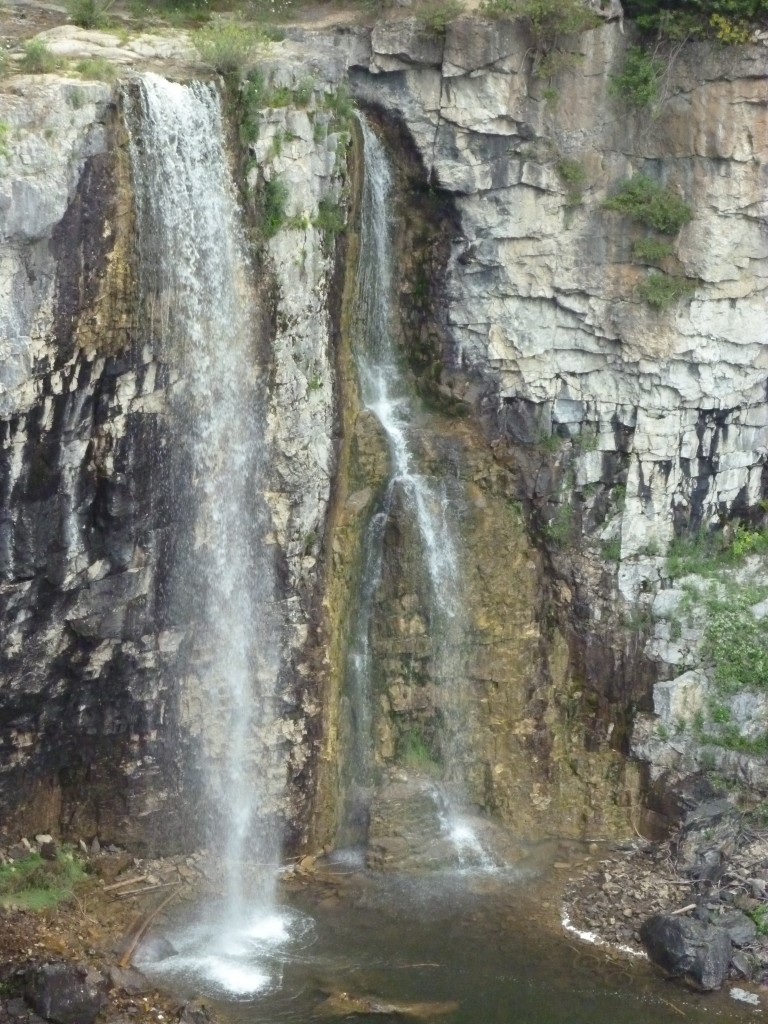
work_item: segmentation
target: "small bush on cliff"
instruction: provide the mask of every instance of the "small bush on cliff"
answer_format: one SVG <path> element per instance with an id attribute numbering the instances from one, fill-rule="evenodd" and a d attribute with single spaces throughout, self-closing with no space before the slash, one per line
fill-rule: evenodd
<path id="1" fill-rule="evenodd" d="M 24 44 L 24 55 L 21 62 L 21 67 L 24 72 L 34 74 L 44 74 L 54 72 L 58 67 L 60 62 L 48 47 L 44 40 L 33 38 Z"/>
<path id="2" fill-rule="evenodd" d="M 660 61 L 641 47 L 631 47 L 627 52 L 621 71 L 611 79 L 610 90 L 612 95 L 625 101 L 631 106 L 639 108 L 650 106 L 659 96 L 659 85 L 664 69 Z"/>
<path id="3" fill-rule="evenodd" d="M 669 307 L 682 298 L 692 293 L 696 286 L 696 280 L 684 277 L 655 272 L 651 274 L 639 287 L 638 291 L 641 298 L 657 311 L 661 311 Z"/>
<path id="4" fill-rule="evenodd" d="M 430 0 L 418 13 L 419 18 L 430 32 L 441 35 L 445 33 L 449 24 L 463 13 L 464 7 L 462 0 Z"/>
<path id="5" fill-rule="evenodd" d="M 9 126 L 5 121 L 0 121 L 0 158 L 7 160 L 10 156 L 10 150 L 8 144 Z"/>
<path id="6" fill-rule="evenodd" d="M 682 0 L 672 3 L 667 0 L 625 0 L 625 10 L 628 17 L 633 18 L 640 29 L 663 38 L 680 41 L 691 38 L 704 37 L 716 38 L 724 43 L 736 44 L 748 41 L 753 30 L 768 23 L 768 3 L 764 0 Z"/>
<path id="7" fill-rule="evenodd" d="M 285 184 L 278 178 L 274 178 L 264 183 L 263 198 L 263 235 L 268 239 L 273 237 L 284 225 L 287 219 L 287 212 L 288 190 Z"/>
<path id="8" fill-rule="evenodd" d="M 580 0 L 482 0 L 481 10 L 492 17 L 506 17 L 523 19 L 528 25 L 536 47 L 546 49 L 553 45 L 559 36 L 579 34 L 601 24 L 601 19 Z"/>
<path id="9" fill-rule="evenodd" d="M 632 256 L 637 262 L 658 265 L 673 254 L 674 250 L 673 246 L 666 242 L 652 237 L 648 237 L 637 240 L 633 245 L 632 252 Z"/>
<path id="10" fill-rule="evenodd" d="M 86 877 L 82 865 L 71 853 L 61 851 L 53 861 L 44 860 L 38 853 L 32 853 L 23 859 L 0 866 L 0 906 L 23 909 L 40 910 L 53 906 L 72 895 L 75 885 Z"/>
<path id="11" fill-rule="evenodd" d="M 622 183 L 617 193 L 604 202 L 604 208 L 622 213 L 639 223 L 665 234 L 673 235 L 692 219 L 692 210 L 677 194 L 644 175 L 638 175 Z"/>
<path id="12" fill-rule="evenodd" d="M 193 33 L 193 42 L 204 61 L 225 77 L 233 77 L 240 74 L 251 58 L 258 45 L 264 41 L 264 37 L 257 29 L 232 22 L 226 22 L 208 26 Z"/>

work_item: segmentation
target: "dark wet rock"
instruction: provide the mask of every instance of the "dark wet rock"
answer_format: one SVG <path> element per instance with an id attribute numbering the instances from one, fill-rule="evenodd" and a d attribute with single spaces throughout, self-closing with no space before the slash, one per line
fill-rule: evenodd
<path id="1" fill-rule="evenodd" d="M 747 980 L 751 979 L 754 972 L 753 966 L 747 955 L 737 949 L 733 954 L 731 960 L 731 966 L 736 972 Z"/>
<path id="2" fill-rule="evenodd" d="M 130 995 L 140 994 L 148 991 L 152 987 L 144 975 L 139 971 L 134 968 L 125 968 L 114 966 L 108 968 L 107 975 L 112 986 Z"/>
<path id="3" fill-rule="evenodd" d="M 212 1024 L 214 1019 L 206 1006 L 198 1001 L 190 1001 L 185 1004 L 182 1009 L 178 1024 Z"/>
<path id="4" fill-rule="evenodd" d="M 710 916 L 710 923 L 726 931 L 733 944 L 738 947 L 748 946 L 757 937 L 757 927 L 754 921 L 744 913 L 736 910 L 715 916 Z"/>
<path id="5" fill-rule="evenodd" d="M 96 971 L 76 965 L 64 962 L 43 965 L 28 972 L 25 987 L 25 998 L 40 1016 L 57 1024 L 91 1024 L 105 1004 L 108 984 L 103 975 Z"/>
<path id="6" fill-rule="evenodd" d="M 660 914 L 647 919 L 640 928 L 641 938 L 650 959 L 672 977 L 681 977 L 699 989 L 708 991 L 720 988 L 727 975 L 731 957 L 731 940 L 724 929 L 690 918 Z"/>
<path id="7" fill-rule="evenodd" d="M 156 962 L 164 960 L 176 955 L 178 951 L 168 939 L 161 935 L 150 935 L 143 940 L 138 949 L 137 955 L 141 961 Z"/>

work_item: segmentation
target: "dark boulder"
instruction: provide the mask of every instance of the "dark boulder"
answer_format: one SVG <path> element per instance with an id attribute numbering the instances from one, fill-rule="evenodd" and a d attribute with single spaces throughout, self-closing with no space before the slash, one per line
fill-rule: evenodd
<path id="1" fill-rule="evenodd" d="M 731 956 L 731 939 L 725 930 L 695 919 L 669 915 L 655 915 L 644 922 L 640 930 L 641 938 L 651 961 L 659 966 L 671 977 L 681 977 L 700 990 L 708 991 L 720 988 L 727 975 Z"/>
<path id="2" fill-rule="evenodd" d="M 25 999 L 41 1017 L 56 1024 L 91 1024 L 105 1004 L 108 982 L 99 972 L 70 963 L 60 962 L 36 967 L 27 973 L 25 981 Z"/>

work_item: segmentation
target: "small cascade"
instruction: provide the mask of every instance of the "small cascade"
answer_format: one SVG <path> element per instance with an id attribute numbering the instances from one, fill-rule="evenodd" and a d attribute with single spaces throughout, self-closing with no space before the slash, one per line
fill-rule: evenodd
<path id="1" fill-rule="evenodd" d="M 189 825 L 224 863 L 224 905 L 205 912 L 206 927 L 190 930 L 176 942 L 185 955 L 164 962 L 164 968 L 201 974 L 217 988 L 238 992 L 257 990 L 269 984 L 269 975 L 251 959 L 254 949 L 283 941 L 287 927 L 276 912 L 274 889 L 281 842 L 276 813 L 284 781 L 272 738 L 278 722 L 275 695 L 281 632 L 274 612 L 275 576 L 270 549 L 262 540 L 269 526 L 263 503 L 263 399 L 254 334 L 255 300 L 236 195 L 226 156 L 219 97 L 210 83 L 177 84 L 147 73 L 124 92 L 136 202 L 141 309 L 146 340 L 169 374 L 172 453 L 163 465 L 170 466 L 167 479 L 157 480 L 173 526 L 167 554 L 169 626 L 185 630 L 187 648 L 179 687 L 183 726 L 194 738 L 201 793 L 185 796 Z"/>
<path id="2" fill-rule="evenodd" d="M 385 530 L 396 500 L 416 524 L 429 591 L 429 615 L 433 649 L 433 678 L 440 688 L 444 721 L 442 732 L 444 814 L 447 823 L 464 797 L 460 752 L 466 725 L 459 707 L 463 676 L 465 626 L 460 592 L 461 572 L 448 499 L 442 481 L 420 473 L 414 442 L 414 428 L 418 407 L 402 369 L 393 339 L 392 282 L 393 253 L 390 231 L 391 173 L 383 145 L 362 116 L 360 120 L 364 143 L 364 178 L 361 211 L 361 234 L 354 327 L 355 351 L 363 403 L 376 417 L 386 437 L 390 459 L 390 477 L 380 506 L 370 523 L 364 540 L 361 593 L 348 667 L 347 686 L 351 722 L 346 803 L 339 839 L 343 846 L 364 842 L 367 805 L 370 797 L 374 763 L 371 628 L 376 592 L 381 580 Z M 467 825 L 455 844 L 460 862 L 467 850 Z M 446 824 L 447 834 L 452 835 L 452 827 Z"/>

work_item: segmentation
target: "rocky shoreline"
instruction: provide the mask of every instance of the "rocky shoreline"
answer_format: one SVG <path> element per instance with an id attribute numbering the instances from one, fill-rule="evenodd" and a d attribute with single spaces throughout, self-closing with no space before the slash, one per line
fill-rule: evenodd
<path id="1" fill-rule="evenodd" d="M 732 797 L 710 789 L 701 800 L 690 791 L 681 796 L 689 801 L 679 826 L 670 837 L 657 843 L 639 839 L 611 846 L 608 853 L 567 884 L 562 902 L 564 926 L 583 939 L 632 956 L 648 956 L 670 976 L 679 977 L 697 989 L 715 989 L 726 983 L 736 987 L 756 1005 L 765 1006 L 768 998 L 768 824 L 764 804 L 749 810 L 741 809 Z M 713 972 L 711 960 L 715 952 L 720 959 Z"/>

